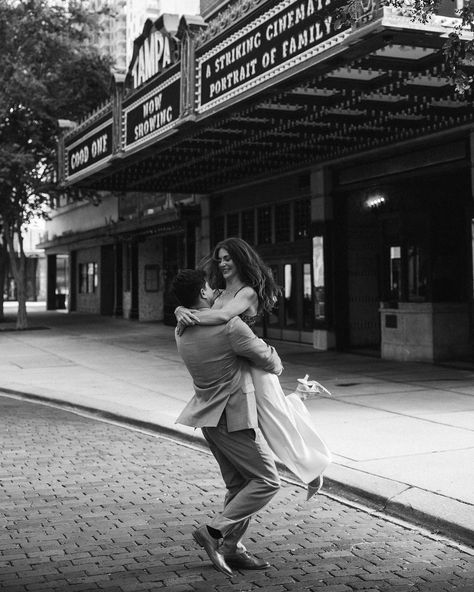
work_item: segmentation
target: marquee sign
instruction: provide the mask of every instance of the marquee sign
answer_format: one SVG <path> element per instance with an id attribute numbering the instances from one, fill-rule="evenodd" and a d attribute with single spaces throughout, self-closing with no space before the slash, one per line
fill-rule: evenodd
<path id="1" fill-rule="evenodd" d="M 99 167 L 112 155 L 112 119 L 110 118 L 105 122 L 82 135 L 79 139 L 75 139 L 70 145 L 65 144 L 66 174 L 66 178 L 71 179 L 76 175 Z"/>
<path id="2" fill-rule="evenodd" d="M 326 49 L 325 42 L 334 37 L 340 32 L 334 16 L 335 8 L 332 0 L 284 0 L 273 8 L 264 12 L 209 51 L 198 57 L 197 62 L 198 86 L 198 99 L 197 112 L 203 112 L 255 86 L 264 80 L 268 80 L 290 67 Z"/>
<path id="3" fill-rule="evenodd" d="M 174 15 L 163 15 L 154 23 L 148 19 L 145 24 L 142 34 L 134 41 L 134 53 L 129 67 L 128 76 L 128 86 L 132 89 L 136 89 L 158 74 L 162 73 L 179 60 L 179 46 L 176 38 L 169 29 L 177 28 L 177 17 Z"/>
<path id="4" fill-rule="evenodd" d="M 180 73 L 177 73 L 163 81 L 159 78 L 151 84 L 148 90 L 138 98 L 124 104 L 123 113 L 123 145 L 125 152 L 161 135 L 173 128 L 180 116 Z"/>

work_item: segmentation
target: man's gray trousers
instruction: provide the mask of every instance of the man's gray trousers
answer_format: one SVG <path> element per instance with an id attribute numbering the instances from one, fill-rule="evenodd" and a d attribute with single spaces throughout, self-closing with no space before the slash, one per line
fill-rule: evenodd
<path id="1" fill-rule="evenodd" d="M 250 429 L 228 432 L 224 413 L 217 427 L 203 427 L 202 431 L 211 451 L 218 462 L 227 490 L 225 498 L 223 511 L 213 519 L 209 526 L 220 531 L 224 538 L 222 549 L 223 554 L 235 552 L 236 548 L 241 547 L 240 541 L 249 524 L 251 516 L 263 508 L 272 498 L 280 488 L 280 481 L 273 456 L 259 429 Z"/>

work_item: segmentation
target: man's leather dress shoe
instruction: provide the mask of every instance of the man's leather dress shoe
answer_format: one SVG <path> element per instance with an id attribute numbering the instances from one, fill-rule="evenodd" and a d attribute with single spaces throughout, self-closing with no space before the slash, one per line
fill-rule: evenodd
<path id="1" fill-rule="evenodd" d="M 229 566 L 235 569 L 250 570 L 259 570 L 266 569 L 270 567 L 269 563 L 263 560 L 259 559 L 252 555 L 247 551 L 239 552 L 230 555 L 225 555 L 225 560 Z"/>
<path id="2" fill-rule="evenodd" d="M 216 569 L 229 576 L 233 575 L 232 571 L 225 561 L 224 557 L 218 550 L 218 540 L 213 538 L 209 533 L 205 525 L 200 527 L 193 532 L 193 537 L 198 544 L 203 547 Z"/>

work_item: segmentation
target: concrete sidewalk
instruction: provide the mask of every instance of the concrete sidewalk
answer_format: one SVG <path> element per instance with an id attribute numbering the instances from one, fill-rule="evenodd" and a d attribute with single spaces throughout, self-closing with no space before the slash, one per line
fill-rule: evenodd
<path id="1" fill-rule="evenodd" d="M 295 389 L 296 379 L 307 373 L 324 384 L 334 394 L 332 399 L 318 399 L 310 403 L 317 427 L 334 455 L 334 462 L 326 472 L 326 488 L 368 500 L 380 509 L 474 545 L 474 369 L 460 369 L 422 364 L 388 362 L 369 357 L 331 352 L 315 352 L 311 347 L 272 341 L 286 366 L 280 382 L 287 393 Z M 174 424 L 174 420 L 192 393 L 191 380 L 176 351 L 172 328 L 158 323 L 139 323 L 97 316 L 44 311 L 44 304 L 29 306 L 31 330 L 20 332 L 14 331 L 15 308 L 7 304 L 7 322 L 0 324 L 0 393 L 38 397 L 64 405 L 84 408 L 130 421 L 152 425 L 190 439 L 202 440 L 200 432 Z"/>

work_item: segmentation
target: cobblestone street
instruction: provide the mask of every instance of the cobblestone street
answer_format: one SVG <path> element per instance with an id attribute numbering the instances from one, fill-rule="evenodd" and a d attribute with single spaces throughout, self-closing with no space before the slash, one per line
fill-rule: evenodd
<path id="1" fill-rule="evenodd" d="M 208 452 L 161 436 L 144 433 L 54 408 L 0 396 L 0 440 L 3 454 L 0 472 L 0 591 L 87 590 L 129 591 L 166 589 L 175 592 L 218 590 L 284 592 L 288 590 L 322 590 L 326 592 L 377 591 L 473 592 L 474 586 L 474 557 L 466 549 L 322 494 L 306 505 L 302 488 L 287 482 L 269 507 L 252 523 L 246 543 L 248 548 L 273 566 L 264 572 L 237 572 L 231 580 L 216 571 L 190 537 L 192 530 L 212 515 L 213 509 L 221 504 L 224 489 L 214 460 Z"/>

